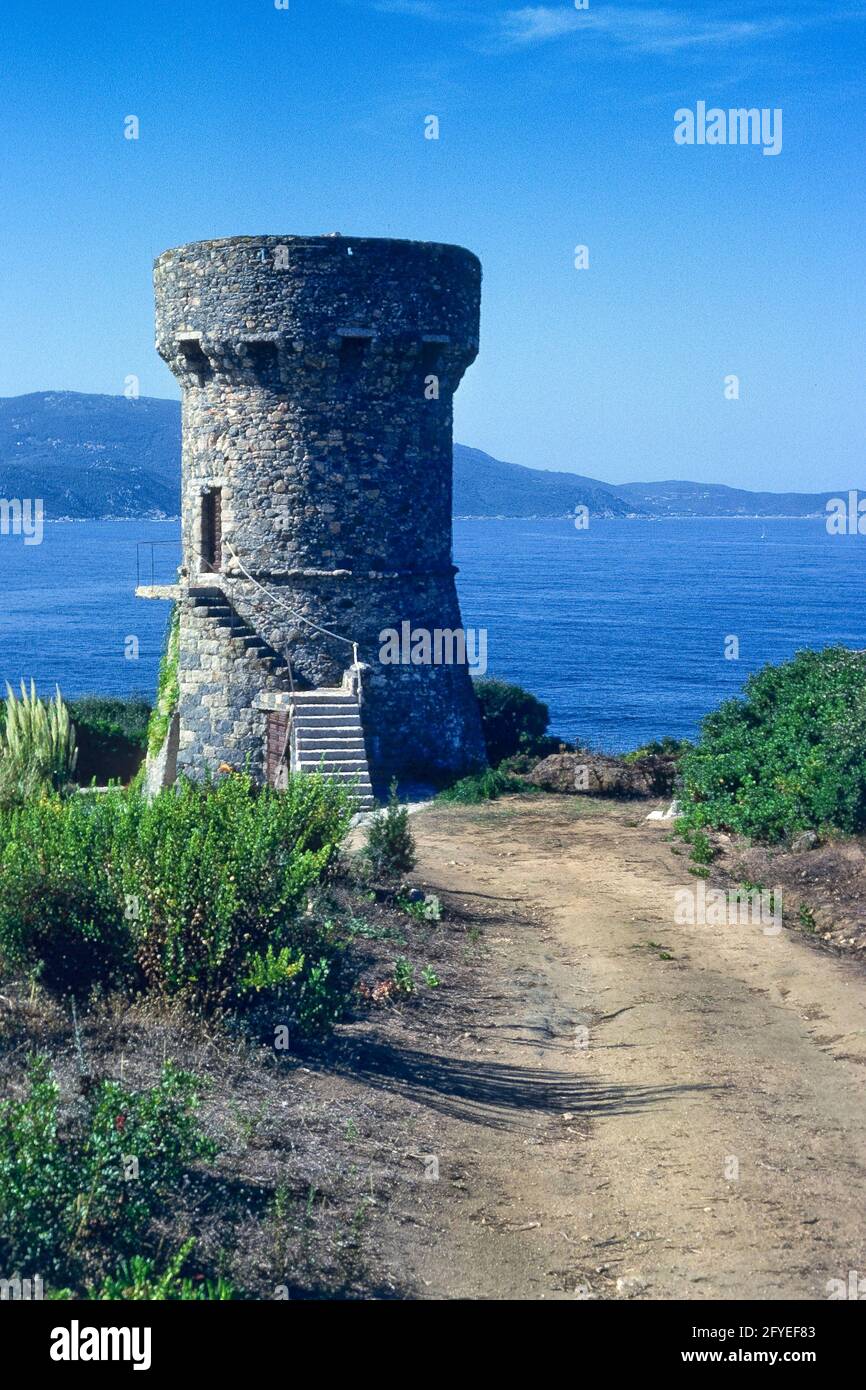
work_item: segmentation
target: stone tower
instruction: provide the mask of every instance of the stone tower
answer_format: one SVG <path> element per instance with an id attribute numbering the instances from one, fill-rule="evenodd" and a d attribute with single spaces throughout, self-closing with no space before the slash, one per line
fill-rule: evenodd
<path id="1" fill-rule="evenodd" d="M 172 738 L 177 771 L 195 776 L 222 762 L 277 780 L 286 765 L 360 776 L 362 792 L 391 778 L 430 780 L 461 774 L 485 762 L 478 708 L 465 655 L 451 547 L 453 393 L 478 351 L 481 268 L 476 256 L 457 246 L 333 235 L 322 237 L 239 237 L 194 243 L 163 253 L 155 263 L 157 348 L 183 387 L 182 519 L 183 565 L 172 594 L 179 608 L 179 700 Z M 402 634 L 401 656 L 383 646 L 388 631 Z M 428 644 L 405 639 L 428 633 Z"/>

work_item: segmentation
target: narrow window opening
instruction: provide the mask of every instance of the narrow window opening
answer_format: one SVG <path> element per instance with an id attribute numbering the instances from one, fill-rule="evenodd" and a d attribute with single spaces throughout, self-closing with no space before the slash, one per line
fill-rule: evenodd
<path id="1" fill-rule="evenodd" d="M 188 369 L 197 375 L 200 384 L 212 377 L 213 370 L 209 361 L 202 348 L 200 340 L 196 338 L 181 338 L 178 342 L 178 346 Z"/>
<path id="2" fill-rule="evenodd" d="M 370 340 L 366 337 L 352 337 L 344 335 L 341 340 L 340 353 L 340 370 L 342 375 L 353 377 L 359 375 L 363 367 L 366 353 Z"/>
<path id="3" fill-rule="evenodd" d="M 422 347 L 422 369 L 425 376 L 431 374 L 439 374 L 438 370 L 442 359 L 443 345 L 438 342 L 423 342 Z"/>
<path id="4" fill-rule="evenodd" d="M 203 569 L 209 572 L 219 572 L 221 568 L 222 550 L 222 491 L 218 487 L 203 493 L 201 501 L 201 559 Z"/>
<path id="5" fill-rule="evenodd" d="M 277 344 L 270 341 L 252 341 L 247 344 L 247 349 L 252 366 L 257 375 L 268 376 L 278 367 L 278 361 Z"/>

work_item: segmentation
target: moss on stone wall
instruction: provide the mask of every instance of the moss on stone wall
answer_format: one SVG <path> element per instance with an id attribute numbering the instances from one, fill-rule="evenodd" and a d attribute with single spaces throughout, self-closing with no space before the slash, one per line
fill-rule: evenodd
<path id="1" fill-rule="evenodd" d="M 157 699 L 148 726 L 147 744 L 148 756 L 152 758 L 159 754 L 169 730 L 172 716 L 179 702 L 179 681 L 178 677 L 179 657 L 180 616 L 178 605 L 173 605 L 168 624 L 165 646 L 161 660 L 158 681 Z"/>

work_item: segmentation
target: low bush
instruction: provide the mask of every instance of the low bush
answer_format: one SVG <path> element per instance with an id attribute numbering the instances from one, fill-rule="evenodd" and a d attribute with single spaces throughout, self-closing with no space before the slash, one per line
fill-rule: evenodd
<path id="1" fill-rule="evenodd" d="M 363 856 L 373 877 L 379 879 L 391 879 L 411 871 L 416 863 L 415 841 L 409 826 L 409 813 L 406 807 L 400 805 L 397 793 L 397 785 L 394 781 L 390 787 L 388 804 L 384 811 L 379 811 L 369 824 Z"/>
<path id="2" fill-rule="evenodd" d="M 464 804 L 479 804 L 485 801 L 497 799 L 504 795 L 537 792 L 538 788 L 500 769 L 489 769 L 482 773 L 470 775 L 439 793 L 437 799 L 446 802 Z"/>
<path id="3" fill-rule="evenodd" d="M 173 714 L 177 707 L 179 695 L 180 613 L 178 606 L 173 605 L 167 621 L 166 632 L 158 677 L 157 697 L 149 722 L 147 734 L 147 752 L 155 757 L 160 751 L 167 737 Z"/>
<path id="4" fill-rule="evenodd" d="M 146 753 L 148 726 L 152 711 L 148 700 L 139 697 L 121 698 L 107 698 L 91 695 L 72 701 L 69 707 L 76 731 L 78 746 L 77 781 L 84 786 L 95 780 L 100 786 L 112 781 L 128 782 L 138 770 Z"/>
<path id="5" fill-rule="evenodd" d="M 146 747 L 148 725 L 152 707 L 144 696 L 118 697 L 107 697 L 96 695 L 84 695 L 70 702 L 69 709 L 77 729 L 87 729 L 94 733 L 100 732 L 107 735 L 115 735 L 140 748 Z"/>
<path id="6" fill-rule="evenodd" d="M 105 1277 L 100 1284 L 88 1287 L 84 1296 L 88 1301 L 227 1301 L 237 1297 L 231 1283 L 221 1277 L 214 1280 L 186 1276 L 181 1272 L 196 1243 L 192 1240 L 186 1242 L 162 1270 L 156 1260 L 139 1255 L 120 1261 L 115 1272 Z M 57 1300 L 78 1298 L 74 1290 L 66 1288 L 49 1292 L 46 1297 Z"/>
<path id="7" fill-rule="evenodd" d="M 31 799 L 21 807 L 0 814 L 0 955 L 6 967 L 39 978 L 51 992 L 84 997 L 94 986 L 121 987 L 132 981 L 135 970 L 134 948 L 118 868 L 119 822 L 127 810 L 119 794 L 64 798 L 56 796 Z"/>
<path id="8" fill-rule="evenodd" d="M 498 766 L 503 760 L 521 753 L 533 754 L 542 757 L 558 748 L 558 741 L 548 738 L 546 734 L 550 719 L 548 706 L 519 686 L 494 678 L 481 678 L 472 682 L 479 702 L 488 761 L 492 767 Z"/>
<path id="9" fill-rule="evenodd" d="M 87 1279 L 104 1277 L 115 1268 L 118 1257 L 140 1255 L 152 1236 L 153 1219 L 162 1213 L 193 1162 L 215 1157 L 216 1146 L 202 1131 L 198 1118 L 199 1097 L 193 1077 L 167 1064 L 156 1086 L 134 1093 L 115 1081 L 105 1079 L 92 1086 L 66 1116 L 61 1113 L 59 1088 L 46 1059 L 38 1056 L 31 1061 L 28 1094 L 20 1100 L 0 1102 L 0 1269 L 33 1273 L 80 1288 Z"/>
<path id="10" fill-rule="evenodd" d="M 791 662 L 765 668 L 747 680 L 743 698 L 728 701 L 703 722 L 700 742 L 682 758 L 684 824 L 689 827 L 713 826 L 774 843 L 800 830 L 830 828 L 847 834 L 866 830 L 866 656 L 843 648 L 829 648 L 822 651 L 801 651 Z"/>
<path id="11" fill-rule="evenodd" d="M 303 959 L 290 985 L 298 993 L 315 963 L 311 951 L 325 947 L 298 916 L 308 893 L 329 869 L 352 818 L 348 799 L 336 785 L 316 775 L 291 777 L 284 792 L 257 786 L 248 777 L 232 775 L 205 789 L 186 781 L 148 802 L 135 801 L 134 823 L 129 826 L 122 885 L 126 900 L 134 903 L 138 963 L 149 986 L 167 995 L 181 995 L 194 1007 L 205 1012 L 243 1002 L 250 974 L 270 950 L 278 957 L 287 948 Z"/>
<path id="12" fill-rule="evenodd" d="M 317 995 L 335 949 L 332 937 L 303 916 L 307 895 L 327 872 L 347 831 L 352 809 L 342 789 L 318 776 L 292 777 L 285 792 L 258 786 L 245 776 L 231 776 L 206 786 L 183 781 L 149 801 L 136 792 L 114 791 L 95 796 L 35 801 L 0 817 L 0 956 L 9 965 L 36 975 L 53 991 L 83 996 L 92 986 L 139 986 L 182 1000 L 195 1012 L 241 1007 L 264 989 L 284 988 L 299 1004 Z"/>
<path id="13" fill-rule="evenodd" d="M 682 740 L 666 736 L 659 740 L 655 740 L 637 749 L 622 755 L 622 760 L 629 764 L 642 761 L 651 758 L 667 758 L 675 760 L 680 760 L 693 745 L 687 740 Z"/>

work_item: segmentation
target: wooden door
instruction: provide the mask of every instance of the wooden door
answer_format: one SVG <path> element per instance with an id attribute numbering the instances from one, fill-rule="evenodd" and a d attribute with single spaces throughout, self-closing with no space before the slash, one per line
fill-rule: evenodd
<path id="1" fill-rule="evenodd" d="M 286 779 L 289 751 L 286 747 L 286 739 L 288 727 L 288 713 L 284 711 L 269 711 L 267 715 L 265 750 L 265 772 L 267 782 L 273 786 L 284 785 Z"/>

